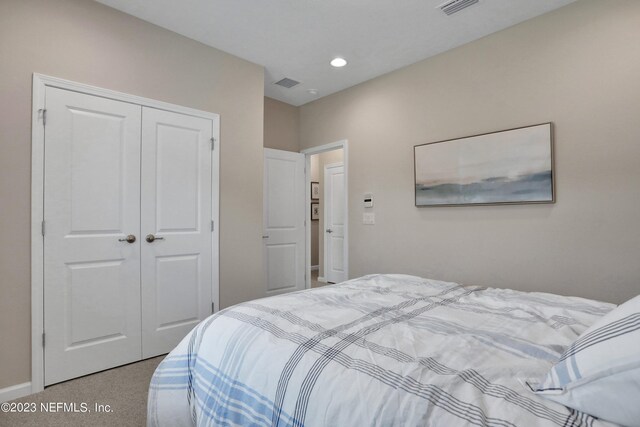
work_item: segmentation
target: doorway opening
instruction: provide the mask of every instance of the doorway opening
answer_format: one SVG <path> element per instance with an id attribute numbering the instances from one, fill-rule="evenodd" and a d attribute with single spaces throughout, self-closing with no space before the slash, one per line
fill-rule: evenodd
<path id="1" fill-rule="evenodd" d="M 306 156 L 307 211 L 306 232 L 307 236 L 306 277 L 306 288 L 314 288 L 333 283 L 338 283 L 348 279 L 348 217 L 347 194 L 348 160 L 347 141 L 345 140 L 302 151 Z"/>

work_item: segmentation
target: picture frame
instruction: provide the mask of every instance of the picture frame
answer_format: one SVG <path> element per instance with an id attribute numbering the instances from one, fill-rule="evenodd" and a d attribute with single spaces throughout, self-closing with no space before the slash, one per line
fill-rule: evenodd
<path id="1" fill-rule="evenodd" d="M 556 197 L 554 179 L 555 175 L 553 149 L 553 122 L 539 124 L 423 144 L 414 146 L 414 179 L 415 207 L 421 207 L 555 203 Z"/>
<path id="2" fill-rule="evenodd" d="M 319 182 L 311 182 L 311 200 L 319 200 L 320 189 L 319 186 Z"/>
<path id="3" fill-rule="evenodd" d="M 319 207 L 319 203 L 311 203 L 311 220 L 314 221 L 315 221 L 319 220 L 320 212 Z"/>

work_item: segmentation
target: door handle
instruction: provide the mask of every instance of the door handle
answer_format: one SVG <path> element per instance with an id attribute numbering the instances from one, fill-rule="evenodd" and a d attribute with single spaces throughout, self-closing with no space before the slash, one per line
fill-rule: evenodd
<path id="1" fill-rule="evenodd" d="M 267 239 L 270 237 L 268 235 L 264 235 L 263 234 L 262 239 Z"/>
<path id="2" fill-rule="evenodd" d="M 148 243 L 151 243 L 155 241 L 156 240 L 164 240 L 164 237 L 157 237 L 152 234 L 148 234 L 145 239 Z"/>
<path id="3" fill-rule="evenodd" d="M 328 233 L 332 233 L 334 231 L 330 229 L 326 229 L 327 234 Z"/>
<path id="4" fill-rule="evenodd" d="M 136 240 L 136 236 L 131 234 L 130 234 L 125 238 L 118 239 L 119 242 L 125 242 L 125 241 L 129 243 L 130 244 L 134 243 Z"/>

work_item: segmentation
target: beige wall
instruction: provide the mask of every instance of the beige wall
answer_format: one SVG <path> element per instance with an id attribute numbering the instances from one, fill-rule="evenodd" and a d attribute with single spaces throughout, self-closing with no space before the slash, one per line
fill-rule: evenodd
<path id="1" fill-rule="evenodd" d="M 30 377 L 30 188 L 31 113 L 32 73 L 36 72 L 221 114 L 221 137 L 220 296 L 223 307 L 263 295 L 261 235 L 263 146 L 263 68 L 93 2 L 85 0 L 2 0 L 0 4 L 0 328 L 0 388 L 28 381 Z"/>
<path id="2" fill-rule="evenodd" d="M 264 147 L 269 148 L 297 152 L 299 151 L 299 109 L 291 105 L 266 97 L 264 99 Z"/>
<path id="3" fill-rule="evenodd" d="M 561 9 L 445 53 L 301 107 L 301 147 L 306 148 L 348 138 L 350 148 L 349 183 L 350 277 L 377 272 L 406 273 L 466 283 L 568 294 L 619 302 L 640 293 L 640 180 L 640 29 L 640 2 L 633 0 L 582 0 Z M 414 208 L 413 145 L 549 121 L 555 122 L 557 204 L 549 205 L 423 208 Z M 362 225 L 362 194 L 369 191 L 374 192 L 376 225 Z"/>

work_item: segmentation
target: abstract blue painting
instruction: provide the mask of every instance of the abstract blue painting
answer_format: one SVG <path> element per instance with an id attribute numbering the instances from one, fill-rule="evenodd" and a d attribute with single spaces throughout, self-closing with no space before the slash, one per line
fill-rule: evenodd
<path id="1" fill-rule="evenodd" d="M 415 176 L 415 206 L 439 206 L 512 203 L 554 203 L 552 124 L 547 123 L 519 128 L 414 146 Z"/>

